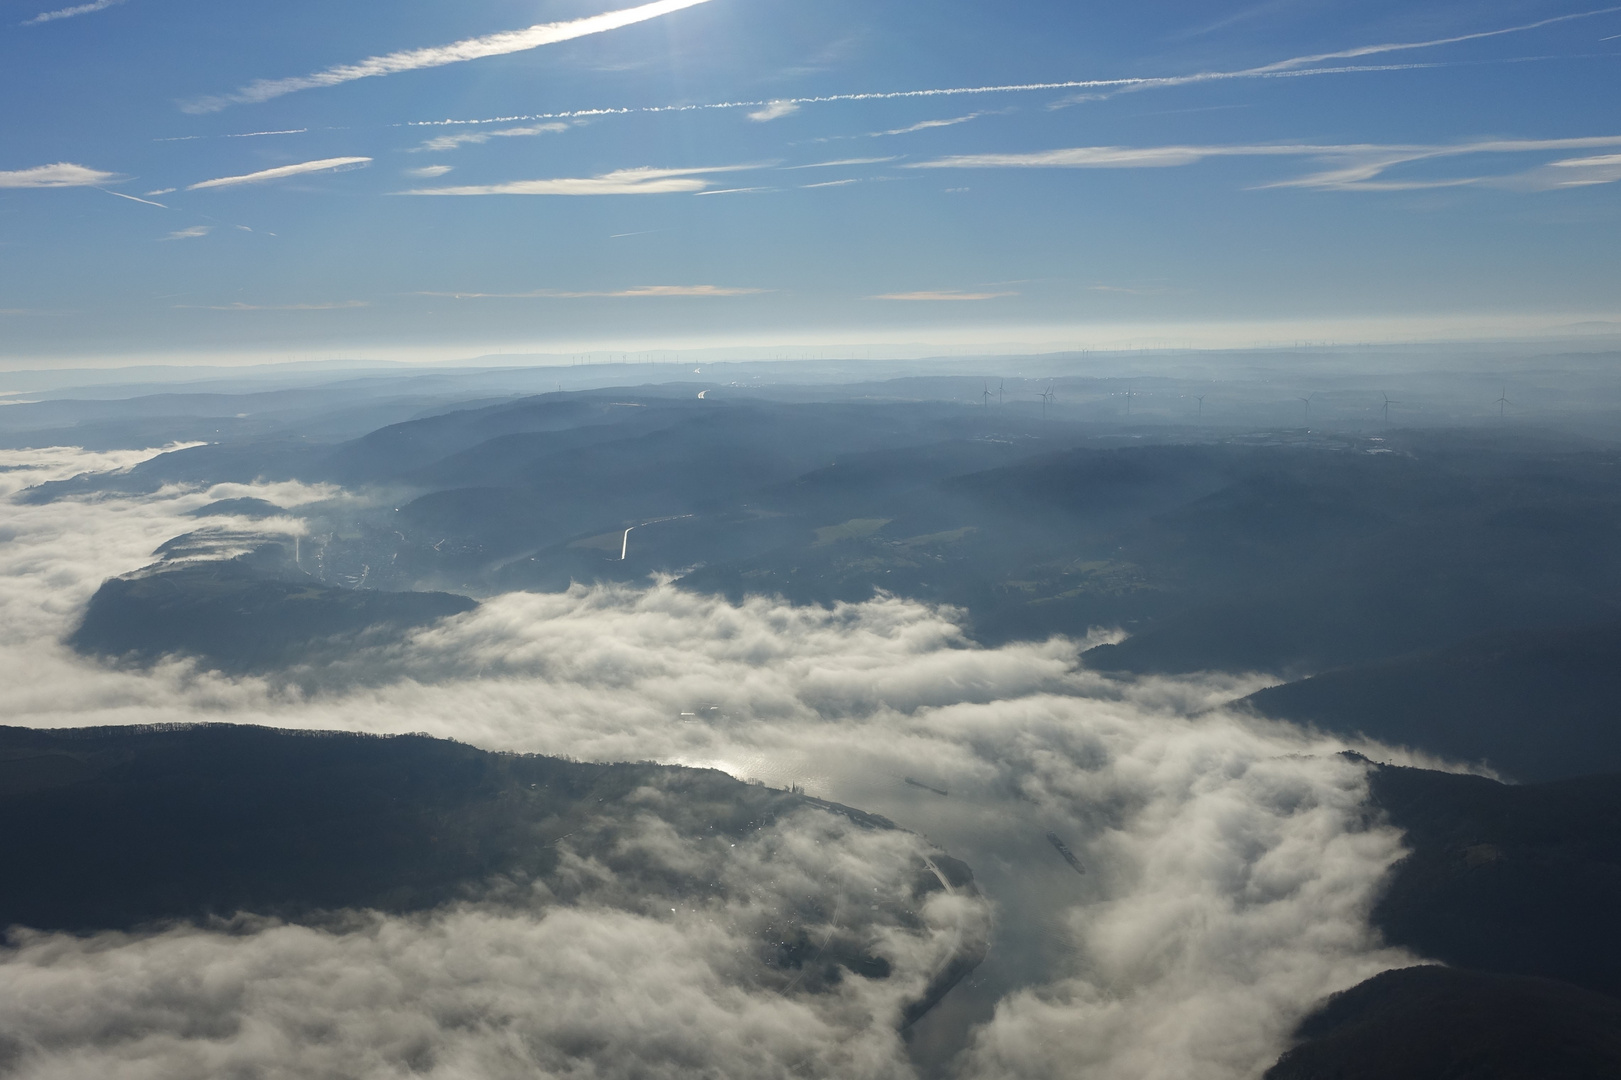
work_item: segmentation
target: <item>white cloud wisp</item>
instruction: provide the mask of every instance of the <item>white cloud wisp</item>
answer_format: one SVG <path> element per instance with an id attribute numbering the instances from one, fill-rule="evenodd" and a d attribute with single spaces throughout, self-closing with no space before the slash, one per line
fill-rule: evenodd
<path id="1" fill-rule="evenodd" d="M 1559 24 L 1621 12 L 1621 6 L 1611 6 L 1605 8 L 1565 14 L 1509 27 L 1412 42 L 1395 42 L 1356 47 L 1335 51 L 1302 56 L 1253 69 L 1257 72 L 1286 69 L 1318 64 L 1329 60 L 1352 59 L 1395 52 L 1432 48 L 1528 32 Z"/>
<path id="2" fill-rule="evenodd" d="M 702 4 L 709 0 L 656 0 L 650 3 L 575 20 L 535 25 L 525 29 L 467 39 L 443 46 L 401 51 L 327 69 L 307 76 L 255 81 L 229 95 L 207 98 L 185 105 L 185 111 L 196 113 L 215 112 L 237 103 L 256 103 L 303 90 L 337 85 L 352 81 L 520 52 L 629 26 Z"/>
<path id="3" fill-rule="evenodd" d="M 799 111 L 800 107 L 797 103 L 790 101 L 772 101 L 747 114 L 749 119 L 756 122 L 767 122 L 793 114 Z"/>
<path id="4" fill-rule="evenodd" d="M 41 13 L 21 23 L 22 26 L 32 26 L 59 20 L 98 12 L 123 3 L 125 0 L 93 0 L 90 2 Z"/>
<path id="5" fill-rule="evenodd" d="M 453 150 L 463 145 L 477 145 L 487 143 L 493 138 L 512 137 L 525 137 L 566 131 L 569 125 L 561 122 L 550 122 L 543 124 L 503 129 L 487 132 L 473 132 L 441 136 L 427 140 L 414 150 L 421 152 L 439 152 Z"/>
<path id="6" fill-rule="evenodd" d="M 1537 189 L 1580 183 L 1605 183 L 1615 178 L 1606 157 L 1571 159 L 1569 163 L 1555 162 L 1532 173 L 1452 178 L 1396 180 L 1381 179 L 1386 172 L 1397 166 L 1433 160 L 1491 154 L 1508 155 L 1621 146 L 1621 135 L 1558 139 L 1494 139 L 1452 144 L 1345 144 L 1274 144 L 1176 145 L 1141 147 L 1093 146 L 1021 153 L 957 155 L 909 164 L 905 168 L 934 169 L 1069 168 L 1084 169 L 1161 168 L 1186 166 L 1217 158 L 1313 158 L 1331 167 L 1305 176 L 1259 184 L 1259 188 L 1386 191 L 1474 185 Z M 1559 168 L 1574 170 L 1559 179 Z"/>
<path id="7" fill-rule="evenodd" d="M 713 184 L 704 174 L 753 170 L 757 165 L 677 169 L 643 167 L 620 169 L 594 177 L 510 181 L 493 184 L 411 189 L 397 194 L 425 196 L 543 195 L 550 196 L 580 196 L 690 194 L 702 192 Z"/>
<path id="8" fill-rule="evenodd" d="M 288 177 L 320 172 L 360 167 L 370 163 L 373 159 L 369 157 L 352 156 L 316 160 L 276 167 L 247 174 L 213 179 L 189 185 L 185 190 L 193 191 L 267 182 Z"/>
<path id="9" fill-rule="evenodd" d="M 53 164 L 12 171 L 0 171 L 0 189 L 33 188 L 94 187 L 119 179 L 118 175 L 67 162 Z"/>

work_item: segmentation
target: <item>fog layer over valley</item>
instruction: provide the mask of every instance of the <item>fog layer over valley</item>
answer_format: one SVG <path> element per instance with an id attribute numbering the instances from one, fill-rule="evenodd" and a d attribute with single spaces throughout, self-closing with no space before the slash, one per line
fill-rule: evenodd
<path id="1" fill-rule="evenodd" d="M 41 727 L 217 720 L 317 729 L 430 732 L 488 747 L 607 760 L 644 759 L 717 767 L 885 814 L 968 862 L 998 911 L 991 953 L 960 1002 L 948 1001 L 937 1014 L 985 1021 L 968 1035 L 971 1070 L 979 1075 L 1056 1075 L 1082 1054 L 1110 1075 L 1250 1075 L 1277 1055 L 1294 1021 L 1320 996 L 1401 960 L 1380 948 L 1366 921 L 1382 873 L 1401 854 L 1397 831 L 1366 821 L 1364 766 L 1336 755 L 1337 743 L 1209 707 L 1257 685 L 1235 678 L 1108 680 L 1076 664 L 1082 641 L 976 647 L 944 613 L 894 598 L 821 609 L 756 598 L 739 605 L 662 585 L 578 587 L 560 594 L 510 594 L 390 645 L 365 647 L 321 669 L 319 686 L 208 674 L 179 659 L 148 669 L 110 669 L 79 657 L 61 643 L 102 578 L 141 564 L 158 542 L 193 523 L 185 514 L 225 495 L 299 501 L 307 489 L 268 487 L 76 498 L 12 506 L 7 562 L 7 711 L 12 723 Z M 277 964 L 281 949 L 306 949 L 309 930 L 269 929 L 241 938 L 188 930 L 80 945 L 29 934 L 7 963 L 65 973 L 139 956 L 158 966 L 199 949 L 227 964 Z M 450 912 L 396 931 L 432 939 L 484 923 Z M 387 964 L 368 942 L 385 932 L 375 924 L 346 948 L 358 965 Z M 39 1068 L 76 1040 L 71 1032 L 43 1038 Z M 1046 837 L 1060 836 L 1085 873 L 1076 873 Z M 741 1058 L 722 1065 L 729 1075 L 751 1074 Z M 846 1075 L 885 1075 L 876 1062 Z"/>
<path id="2" fill-rule="evenodd" d="M 0 455 L 0 758 L 0 806 L 32 840 L 36 875 L 0 896 L 13 929 L 0 956 L 0 1071 L 18 1075 L 426 1075 L 1239 1078 L 1304 1069 L 1404 1000 L 1450 1023 L 1515 1002 L 1582 1001 L 1602 1029 L 1614 936 L 1621 795 L 1611 777 L 1567 778 L 1621 766 L 1615 626 L 1621 623 L 1621 496 L 1614 445 L 1564 430 L 1470 423 L 1409 430 L 1342 409 L 1341 427 L 1139 420 L 1136 386 L 1000 401 L 1004 381 L 955 375 L 866 384 L 649 385 L 472 401 L 465 383 L 418 395 L 289 396 L 273 425 L 229 425 L 205 445 L 120 448 L 198 434 L 187 393 L 135 412 L 54 404 L 38 443 L 75 417 L 93 450 L 35 445 Z M 1371 977 L 1428 960 L 1499 974 L 1486 978 Z M 124 860 L 124 831 L 167 844 L 175 861 Z"/>

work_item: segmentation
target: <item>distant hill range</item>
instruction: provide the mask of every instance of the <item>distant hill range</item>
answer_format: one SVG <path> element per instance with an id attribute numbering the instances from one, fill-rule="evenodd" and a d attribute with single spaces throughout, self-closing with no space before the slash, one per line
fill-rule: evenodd
<path id="1" fill-rule="evenodd" d="M 649 385 L 443 408 L 345 440 L 259 439 L 177 449 L 123 471 L 41 485 L 22 496 L 39 502 L 97 491 L 154 492 L 168 485 L 287 479 L 340 484 L 372 497 L 278 511 L 307 519 L 301 559 L 267 571 L 263 560 L 213 566 L 173 556 L 154 572 L 107 582 L 72 642 L 87 653 L 144 660 L 179 652 L 228 671 L 268 671 L 421 626 L 499 592 L 677 575 L 680 587 L 728 596 L 776 595 L 800 604 L 866 600 L 879 592 L 956 607 L 983 644 L 1120 627 L 1130 636 L 1086 653 L 1088 667 L 1124 674 L 1259 671 L 1295 681 L 1250 699 L 1259 712 L 1478 762 L 1525 780 L 1621 768 L 1621 662 L 1621 452 L 1610 446 L 1526 432 L 1389 431 L 1375 437 L 1294 430 L 1242 433 L 1043 422 L 1039 412 L 896 398 L 909 384 L 846 388 L 836 400 L 769 400 L 764 392 Z M 232 500 L 212 511 L 250 520 L 278 515 L 271 502 Z"/>
<path id="2" fill-rule="evenodd" d="M 292 479 L 341 485 L 374 498 L 290 511 L 311 521 L 300 565 L 326 584 L 484 596 L 516 589 L 560 590 L 573 581 L 644 581 L 654 572 L 678 574 L 682 587 L 727 595 L 774 594 L 805 604 L 868 599 L 876 590 L 963 609 L 978 640 L 991 643 L 1120 626 L 1132 636 L 1088 654 L 1089 666 L 1121 672 L 1260 671 L 1293 679 L 1445 648 L 1480 634 L 1621 623 L 1621 451 L 1606 445 L 1527 432 L 1387 431 L 1377 436 L 1296 430 L 1246 432 L 1043 421 L 1038 410 L 899 398 L 902 384 L 844 388 L 834 400 L 771 400 L 764 390 L 646 386 L 539 396 L 432 412 L 346 440 L 267 438 L 177 449 L 124 471 L 40 485 L 22 497 L 39 502 L 98 491 L 155 492 L 167 485 Z M 219 511 L 264 517 L 268 506 L 242 503 Z"/>

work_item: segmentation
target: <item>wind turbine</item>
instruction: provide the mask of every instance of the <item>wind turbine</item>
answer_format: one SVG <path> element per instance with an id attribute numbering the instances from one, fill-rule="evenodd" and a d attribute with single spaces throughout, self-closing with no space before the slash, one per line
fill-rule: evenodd
<path id="1" fill-rule="evenodd" d="M 999 379 L 998 401 L 1000 407 L 1004 402 L 1004 380 Z"/>
<path id="2" fill-rule="evenodd" d="M 1203 404 L 1206 394 L 1201 394 L 1196 396 L 1196 400 L 1198 403 L 1198 412 L 1197 414 L 1198 418 L 1202 419 L 1202 412 Z"/>
<path id="3" fill-rule="evenodd" d="M 1499 405 L 1500 418 L 1500 423 L 1506 421 L 1506 406 L 1511 403 L 1506 396 L 1506 385 L 1505 385 L 1499 398 L 1494 403 Z"/>
<path id="4" fill-rule="evenodd" d="M 1048 388 L 1038 394 L 1042 402 L 1042 417 L 1044 423 L 1047 415 L 1047 408 L 1051 401 L 1054 395 L 1053 384 L 1050 383 Z"/>
<path id="5" fill-rule="evenodd" d="M 988 406 L 990 395 L 988 388 L 988 381 L 985 381 L 982 397 L 982 405 L 988 409 Z"/>
<path id="6" fill-rule="evenodd" d="M 1126 400 L 1126 415 L 1131 416 L 1132 401 L 1134 394 L 1132 387 L 1128 384 L 1125 394 Z"/>
<path id="7" fill-rule="evenodd" d="M 1309 427 L 1310 411 L 1311 398 L 1315 396 L 1315 391 L 1313 393 L 1299 399 L 1304 403 L 1305 409 L 1305 422 L 1307 427 Z"/>
<path id="8" fill-rule="evenodd" d="M 1400 402 L 1389 398 L 1387 393 L 1382 392 L 1383 400 L 1382 409 L 1383 421 L 1388 427 L 1389 419 L 1389 412 L 1391 404 L 1399 404 Z"/>

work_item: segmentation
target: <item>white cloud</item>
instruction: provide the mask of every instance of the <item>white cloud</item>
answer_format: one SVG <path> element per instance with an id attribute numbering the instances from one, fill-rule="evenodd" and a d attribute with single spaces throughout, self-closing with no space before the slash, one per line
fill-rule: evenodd
<path id="1" fill-rule="evenodd" d="M 1536 140 L 1487 140 L 1453 145 L 1331 148 L 1320 156 L 1337 164 L 1332 168 L 1300 178 L 1275 182 L 1262 186 L 1354 190 L 1406 190 L 1473 185 L 1495 186 L 1533 190 L 1565 185 L 1551 178 L 1549 170 L 1558 167 L 1558 162 L 1532 172 L 1497 176 L 1476 176 L 1430 179 L 1385 180 L 1379 178 L 1394 166 L 1429 160 L 1485 154 L 1517 154 L 1621 146 L 1621 136 Z M 1570 160 L 1592 161 L 1596 158 Z"/>
<path id="2" fill-rule="evenodd" d="M 1060 105 L 1104 99 L 1116 93 L 1190 85 L 1207 82 L 1258 78 L 1301 77 L 1332 74 L 1406 70 L 1437 66 L 1429 64 L 1311 66 L 1330 61 L 1356 59 L 1376 55 L 1434 48 L 1532 31 L 1556 24 L 1603 15 L 1619 10 L 1613 7 L 1558 16 L 1510 27 L 1418 41 L 1383 43 L 1295 57 L 1255 67 L 1231 71 L 1210 71 L 1181 76 L 1093 81 L 1080 87 L 1090 91 L 1064 100 Z"/>
<path id="3" fill-rule="evenodd" d="M 966 301 L 982 301 L 1018 295 L 1014 292 L 981 292 L 954 290 L 933 291 L 921 291 L 880 294 L 869 298 L 884 300 L 935 302 Z"/>
<path id="4" fill-rule="evenodd" d="M 1217 146 L 1177 145 L 1150 147 L 1092 146 L 1033 152 L 959 155 L 910 164 L 906 168 L 1123 168 L 1172 167 L 1193 164 L 1217 156 L 1287 156 L 1320 155 L 1337 151 L 1363 150 L 1370 148 L 1262 144 Z"/>
<path id="5" fill-rule="evenodd" d="M 1621 154 L 1613 154 L 1579 158 L 1566 159 L 1550 163 L 1550 167 L 1569 168 L 1611 168 L 1621 164 Z"/>
<path id="6" fill-rule="evenodd" d="M 1381 947 L 1366 920 L 1386 869 L 1402 852 L 1395 832 L 1364 819 L 1364 769 L 1335 753 L 1343 743 L 1222 707 L 1267 681 L 1233 674 L 1117 682 L 1078 664 L 1085 641 L 1061 639 L 980 648 L 946 612 L 888 596 L 824 610 L 758 597 L 736 604 L 658 584 L 505 595 L 389 647 L 336 658 L 301 673 L 304 690 L 265 679 L 227 679 L 176 661 L 139 673 L 77 659 L 60 641 L 101 579 L 142 565 L 160 541 L 198 525 L 187 513 L 215 499 L 252 494 L 286 506 L 310 492 L 286 483 L 8 506 L 0 554 L 0 705 L 11 723 L 42 727 L 225 719 L 292 728 L 433 732 L 482 746 L 604 761 L 637 759 L 716 767 L 869 809 L 923 833 L 974 866 L 1001 915 L 981 987 L 1013 987 L 974 1035 L 963 1078 L 1092 1074 L 1118 1080 L 1171 1076 L 1234 1080 L 1259 1075 L 1316 999 L 1409 958 Z M 379 920 L 348 938 L 271 927 L 230 942 L 191 930 L 139 939 L 28 938 L 0 986 L 2 1027 L 50 1034 L 56 1054 L 162 1053 L 151 1074 L 188 1077 L 280 1060 L 289 1074 L 353 1074 L 359 1046 L 388 1062 L 409 1037 L 434 1050 L 441 1076 L 483 1070 L 511 1046 L 580 1034 L 599 1076 L 670 1046 L 656 1037 L 672 1014 L 650 987 L 678 984 L 690 998 L 681 1029 L 712 1076 L 759 1075 L 759 1057 L 735 1058 L 748 1031 L 775 1056 L 802 1044 L 773 1040 L 745 1019 L 773 1009 L 772 1031 L 810 1031 L 810 1075 L 907 1076 L 873 1022 L 891 998 L 843 998 L 799 1012 L 799 1001 L 729 989 L 723 921 L 667 912 L 653 917 L 502 914 L 465 909 L 416 920 Z M 24 482 L 133 463 L 139 456 L 58 451 L 0 456 L 30 471 L 0 473 L 0 496 Z M 568 1001 L 548 996 L 537 979 L 567 980 L 577 959 L 583 991 Z M 183 1039 L 163 1017 L 242 1017 L 187 1030 L 224 1033 Z M 331 1040 L 288 1038 L 306 1016 L 331 1017 Z M 124 1018 L 140 1014 L 159 1026 L 148 1043 L 126 1042 Z M 1087 871 L 1079 877 L 1047 845 L 1046 833 L 1061 835 Z M 468 1001 L 484 1002 L 484 1021 L 453 1029 L 439 1018 L 466 1014 Z M 619 1024 L 610 1038 L 583 1007 L 594 1001 Z M 832 1061 L 845 1038 L 869 1057 Z M 186 986 L 244 988 L 199 999 Z M 946 798 L 903 783 L 907 776 L 949 793 Z M 642 959 L 619 963 L 615 940 Z"/>
<path id="7" fill-rule="evenodd" d="M 1621 181 L 1621 153 L 1558 160 L 1534 170 L 1496 181 L 1499 186 L 1523 190 L 1550 190 L 1606 184 Z"/>
<path id="8" fill-rule="evenodd" d="M 92 2 L 77 5 L 38 14 L 20 25 L 30 26 L 101 11 L 124 2 L 124 0 L 92 0 Z"/>
<path id="9" fill-rule="evenodd" d="M 204 225 L 197 225 L 172 232 L 162 239 L 169 240 L 177 240 L 206 237 L 212 230 L 212 226 Z"/>
<path id="10" fill-rule="evenodd" d="M 297 175 L 362 166 L 373 161 L 371 157 L 340 157 L 312 161 L 277 167 L 243 175 L 218 178 L 189 185 L 186 190 L 191 191 L 265 182 Z"/>
<path id="11" fill-rule="evenodd" d="M 62 162 L 14 171 L 0 171 L 0 188 L 46 188 L 98 186 L 118 179 L 116 174 L 101 171 L 72 163 Z"/>
<path id="12" fill-rule="evenodd" d="M 560 122 L 549 122 L 541 124 L 489 131 L 440 136 L 426 141 L 415 150 L 437 152 L 452 150 L 467 144 L 482 144 L 499 137 L 522 137 L 565 132 L 570 125 Z"/>
<path id="13" fill-rule="evenodd" d="M 436 178 L 452 171 L 454 167 L 440 164 L 405 170 L 406 175 L 427 179 Z"/>
<path id="14" fill-rule="evenodd" d="M 174 192 L 177 188 L 172 187 L 156 189 L 145 193 L 148 197 L 155 197 Z"/>
<path id="15" fill-rule="evenodd" d="M 398 194 L 432 196 L 532 195 L 578 196 L 664 194 L 701 192 L 712 183 L 703 174 L 753 170 L 758 165 L 703 168 L 669 169 L 642 167 L 616 170 L 599 176 L 586 178 L 563 178 L 505 182 L 496 184 L 414 189 Z"/>
<path id="16" fill-rule="evenodd" d="M 800 107 L 797 103 L 785 100 L 771 101 L 758 109 L 747 114 L 749 119 L 756 122 L 767 122 L 793 114 L 799 111 Z"/>
<path id="17" fill-rule="evenodd" d="M 892 162 L 899 159 L 895 156 L 885 157 L 853 158 L 826 161 L 783 167 L 784 171 L 789 171 L 806 169 L 851 166 Z"/>
<path id="18" fill-rule="evenodd" d="M 307 76 L 272 80 L 258 80 L 229 95 L 204 99 L 185 106 L 187 112 L 214 112 L 236 103 L 255 103 L 303 90 L 336 85 L 351 81 L 531 50 L 539 47 L 625 27 L 701 4 L 708 0 L 657 0 L 651 3 L 576 20 L 536 25 L 528 28 L 459 41 L 448 45 L 412 50 L 371 57 L 354 64 L 337 66 Z"/>
<path id="19" fill-rule="evenodd" d="M 1425 161 L 1488 154 L 1518 154 L 1621 146 L 1621 135 L 1557 139 L 1494 139 L 1452 144 L 1272 144 L 1176 145 L 1141 147 L 1093 146 L 1021 153 L 959 155 L 910 164 L 905 168 L 1080 168 L 1087 169 L 1180 167 L 1222 157 L 1278 157 L 1315 159 L 1331 166 L 1316 173 L 1257 185 L 1262 188 L 1305 188 L 1327 190 L 1404 190 L 1486 184 L 1530 188 L 1561 186 L 1545 169 L 1533 174 L 1514 174 L 1502 177 L 1473 176 L 1393 180 L 1379 179 L 1395 166 Z M 1586 174 L 1567 176 L 1569 182 L 1607 183 L 1607 158 L 1582 158 L 1571 168 Z"/>

